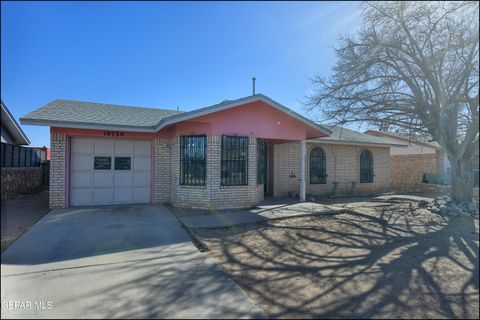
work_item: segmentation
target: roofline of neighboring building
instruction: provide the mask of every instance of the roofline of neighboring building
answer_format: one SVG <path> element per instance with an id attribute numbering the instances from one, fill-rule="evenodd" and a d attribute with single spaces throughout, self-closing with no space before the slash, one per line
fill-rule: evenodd
<path id="1" fill-rule="evenodd" d="M 129 126 L 101 124 L 97 123 L 76 122 L 66 121 L 46 120 L 26 118 L 19 118 L 22 124 L 70 128 L 81 128 L 107 130 L 126 130 L 142 132 L 157 132 L 166 127 L 175 124 L 179 122 L 188 120 L 220 111 L 225 110 L 245 104 L 258 101 L 262 101 L 282 112 L 285 113 L 327 136 L 333 134 L 330 130 L 314 122 L 273 100 L 261 94 L 258 94 L 247 97 L 245 97 L 202 108 L 166 117 L 161 120 L 154 126 Z"/>
<path id="2" fill-rule="evenodd" d="M 396 135 L 392 133 L 374 130 L 369 129 L 363 133 L 368 134 L 376 136 L 384 136 L 404 141 L 411 143 L 428 147 L 438 150 L 441 150 L 441 147 L 427 142 L 424 142 L 413 139 L 411 139 Z"/>
<path id="3" fill-rule="evenodd" d="M 324 138 L 319 138 L 315 139 L 310 139 L 306 141 L 309 143 L 313 143 L 334 144 L 355 145 L 369 146 L 382 147 L 400 147 L 404 148 L 408 147 L 407 145 L 390 143 L 386 143 L 364 142 L 351 141 L 343 140 L 339 140 Z"/>
<path id="4" fill-rule="evenodd" d="M 2 111 L 4 111 L 6 117 L 2 117 L 2 122 L 5 121 L 7 125 L 6 126 L 7 131 L 12 134 L 17 142 L 16 144 L 21 145 L 26 145 L 30 144 L 30 141 L 25 133 L 19 124 L 15 119 L 13 115 L 10 112 L 8 108 L 3 101 L 2 99 L 1 101 L 1 105 Z"/>

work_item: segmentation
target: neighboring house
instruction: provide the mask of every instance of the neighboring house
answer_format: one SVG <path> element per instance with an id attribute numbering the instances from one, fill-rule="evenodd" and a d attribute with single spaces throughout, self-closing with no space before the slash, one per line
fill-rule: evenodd
<path id="1" fill-rule="evenodd" d="M 61 207 L 87 205 L 131 203 L 169 203 L 175 206 L 218 209 L 248 207 L 262 200 L 267 193 L 275 196 L 298 195 L 303 202 L 307 194 L 326 195 L 334 193 L 368 193 L 388 191 L 390 183 L 390 146 L 395 144 L 383 139 L 348 130 L 331 129 L 311 121 L 263 95 L 250 96 L 187 112 L 162 109 L 142 108 L 66 100 L 56 100 L 20 118 L 23 124 L 51 126 L 50 207 Z"/>
<path id="2" fill-rule="evenodd" d="M 1 104 L 1 142 L 6 143 L 13 145 L 27 145 L 31 143 L 28 138 L 18 123 L 10 112 L 2 99 Z"/>
<path id="3" fill-rule="evenodd" d="M 388 132 L 371 130 L 367 130 L 365 133 L 373 136 L 380 137 L 393 143 L 402 143 L 407 145 L 407 148 L 391 147 L 392 188 L 397 189 L 408 189 L 415 185 L 422 184 L 423 174 L 439 174 L 443 176 L 445 181 L 448 182 L 451 174 L 451 167 L 447 157 L 438 143 L 434 142 L 421 141 L 400 135 L 400 134 Z"/>
<path id="4" fill-rule="evenodd" d="M 4 200 L 15 198 L 18 194 L 34 193 L 41 189 L 45 178 L 44 173 L 41 167 L 40 168 L 42 151 L 38 151 L 33 148 L 23 146 L 30 144 L 30 141 L 3 101 L 1 101 L 1 132 L 0 155 L 1 177 L 1 199 Z"/>

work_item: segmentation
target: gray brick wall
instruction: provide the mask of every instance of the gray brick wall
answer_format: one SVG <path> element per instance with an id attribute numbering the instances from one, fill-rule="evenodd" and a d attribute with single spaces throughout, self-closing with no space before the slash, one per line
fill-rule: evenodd
<path id="1" fill-rule="evenodd" d="M 51 133 L 51 147 L 50 170 L 50 180 L 49 203 L 50 208 L 61 208 L 66 207 L 66 184 L 67 174 L 66 169 L 67 147 L 68 138 L 63 133 Z"/>

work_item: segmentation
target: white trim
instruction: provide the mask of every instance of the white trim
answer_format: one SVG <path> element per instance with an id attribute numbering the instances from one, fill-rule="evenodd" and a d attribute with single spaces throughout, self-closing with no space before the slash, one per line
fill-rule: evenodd
<path id="1" fill-rule="evenodd" d="M 1 100 L 2 116 L 2 126 L 8 131 L 12 138 L 16 140 L 14 144 L 21 145 L 29 145 L 30 141 L 18 123 L 8 109 L 8 107 Z"/>

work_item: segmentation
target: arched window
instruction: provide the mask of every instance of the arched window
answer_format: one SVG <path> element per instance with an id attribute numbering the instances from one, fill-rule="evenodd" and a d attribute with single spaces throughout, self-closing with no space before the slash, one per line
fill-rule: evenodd
<path id="1" fill-rule="evenodd" d="M 372 183 L 374 175 L 373 170 L 373 157 L 372 153 L 368 150 L 363 150 L 360 155 L 360 183 Z"/>
<path id="2" fill-rule="evenodd" d="M 316 147 L 311 150 L 309 159 L 310 161 L 310 184 L 325 184 L 327 175 L 326 174 L 326 160 L 325 153 L 323 149 L 319 147 Z"/>

